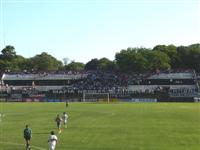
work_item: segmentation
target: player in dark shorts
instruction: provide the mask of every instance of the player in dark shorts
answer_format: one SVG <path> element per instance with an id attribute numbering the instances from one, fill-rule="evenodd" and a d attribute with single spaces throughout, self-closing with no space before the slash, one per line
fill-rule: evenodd
<path id="1" fill-rule="evenodd" d="M 68 105 L 69 107 L 68 99 L 65 104 L 67 109 Z"/>
<path id="2" fill-rule="evenodd" d="M 61 125 L 62 119 L 58 114 L 55 120 L 57 125 L 58 131 L 58 133 L 61 133 Z"/>
<path id="3" fill-rule="evenodd" d="M 26 150 L 30 150 L 30 141 L 32 136 L 32 132 L 31 128 L 28 127 L 30 126 L 26 125 L 26 128 L 24 130 L 24 138 L 26 142 Z"/>

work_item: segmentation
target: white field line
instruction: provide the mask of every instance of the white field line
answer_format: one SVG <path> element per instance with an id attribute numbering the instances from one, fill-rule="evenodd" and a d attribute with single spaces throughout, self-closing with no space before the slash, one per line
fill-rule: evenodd
<path id="1" fill-rule="evenodd" d="M 25 144 L 22 144 L 10 142 L 4 142 L 0 141 L 0 143 L 5 144 L 12 145 L 25 146 Z M 32 148 L 39 150 L 47 150 L 47 149 L 40 147 L 31 145 L 31 149 Z"/>

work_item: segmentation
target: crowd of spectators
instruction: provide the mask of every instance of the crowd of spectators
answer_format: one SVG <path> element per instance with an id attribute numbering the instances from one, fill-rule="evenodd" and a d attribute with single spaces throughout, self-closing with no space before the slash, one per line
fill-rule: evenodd
<path id="1" fill-rule="evenodd" d="M 158 84 L 158 86 L 157 86 L 158 79 L 155 78 L 148 79 L 152 76 L 156 77 L 155 75 L 159 76 L 159 74 L 166 74 L 166 76 L 169 81 L 162 82 L 165 80 L 161 79 L 160 83 L 165 83 L 177 84 L 176 82 L 169 77 L 169 75 L 173 75 L 174 76 L 176 72 L 172 71 L 164 72 L 148 73 L 138 74 L 139 73 L 129 74 L 109 72 L 96 71 L 76 72 L 69 71 L 67 72 L 50 72 L 36 73 L 32 72 L 32 73 L 27 72 L 17 73 L 10 73 L 16 76 L 21 76 L 21 74 L 29 74 L 34 76 L 35 77 L 48 77 L 50 80 L 50 77 L 66 76 L 66 75 L 71 76 L 80 76 L 85 75 L 84 78 L 71 78 L 72 82 L 68 85 L 63 85 L 62 89 L 53 90 L 52 92 L 54 93 L 61 94 L 72 94 L 93 93 L 109 93 L 115 95 L 126 95 L 142 93 L 148 93 L 153 94 L 157 91 L 162 91 L 163 87 Z M 170 94 L 175 95 L 182 95 L 180 94 L 187 93 L 185 95 L 195 93 L 197 89 L 189 89 L 179 88 L 177 89 L 169 90 Z M 149 85 L 154 85 L 153 82 L 156 82 L 155 87 L 152 86 L 152 88 L 148 88 L 144 90 L 139 89 L 133 90 L 128 89 L 128 86 L 131 85 L 135 86 L 144 84 L 144 86 Z M 193 82 L 189 82 L 186 84 L 195 84 L 194 81 L 194 77 L 192 71 L 186 71 L 182 74 L 187 75 L 187 79 L 189 77 L 188 74 L 191 73 L 191 81 Z M 27 90 L 22 89 L 23 92 L 30 92 L 31 90 Z M 180 76 L 181 71 L 177 72 Z M 157 80 L 157 82 L 153 81 L 154 79 Z M 182 84 L 185 85 L 182 82 L 178 84 Z"/>
<path id="2" fill-rule="evenodd" d="M 184 88 L 174 89 L 170 89 L 169 91 L 169 95 L 173 97 L 190 97 L 191 96 L 192 97 L 197 95 L 198 94 L 198 90 L 195 88 L 186 88 L 182 87 Z"/>

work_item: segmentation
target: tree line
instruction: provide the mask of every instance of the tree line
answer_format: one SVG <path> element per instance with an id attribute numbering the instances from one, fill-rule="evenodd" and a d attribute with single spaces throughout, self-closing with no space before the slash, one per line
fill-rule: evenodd
<path id="1" fill-rule="evenodd" d="M 193 44 L 188 46 L 179 46 L 177 47 L 173 45 L 157 45 L 152 49 L 146 48 L 140 47 L 142 48 L 131 48 L 123 49 L 115 54 L 115 60 L 109 60 L 107 57 L 99 59 L 95 58 L 91 60 L 85 64 L 80 62 L 73 61 L 67 64 L 66 64 L 47 53 L 43 52 L 30 58 L 26 58 L 22 56 L 17 54 L 14 47 L 9 45 L 4 48 L 1 52 L 0 57 L 0 71 L 3 72 L 7 71 L 18 72 L 25 70 L 29 72 L 34 71 L 38 72 L 39 71 L 64 71 L 69 70 L 74 71 L 93 70 L 110 71 L 128 73 L 136 73 L 134 72 L 140 73 L 150 71 L 161 70 L 176 69 L 180 68 L 185 69 L 195 69 L 198 73 L 200 70 L 200 44 Z"/>

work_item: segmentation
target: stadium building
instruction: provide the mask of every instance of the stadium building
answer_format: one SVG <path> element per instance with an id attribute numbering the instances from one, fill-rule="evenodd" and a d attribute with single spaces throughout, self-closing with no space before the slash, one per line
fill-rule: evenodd
<path id="1" fill-rule="evenodd" d="M 162 72 L 148 75 L 144 74 L 126 75 L 112 73 L 98 72 L 76 73 L 39 73 L 35 74 L 27 73 L 6 73 L 2 75 L 1 82 L 1 91 L 0 96 L 19 101 L 44 101 L 44 99 L 60 101 L 69 100 L 79 101 L 86 100 L 86 95 L 95 95 L 97 99 L 102 96 L 106 97 L 115 98 L 119 99 L 123 101 L 129 101 L 135 98 L 156 99 L 159 101 L 194 101 L 194 98 L 198 98 L 199 87 L 195 71 L 191 70 L 184 71 L 178 71 Z"/>
<path id="2" fill-rule="evenodd" d="M 137 93 L 147 94 L 150 93 L 156 96 L 158 96 L 154 93 L 164 93 L 168 94 L 163 97 L 161 97 L 160 101 L 193 101 L 194 97 L 198 97 L 199 87 L 199 86 L 195 72 L 196 71 L 190 70 L 185 70 L 187 71 L 175 72 L 164 72 L 155 74 L 143 79 L 139 81 L 137 85 L 129 85 L 127 90 Z"/>
<path id="3" fill-rule="evenodd" d="M 62 74 L 54 73 L 39 73 L 35 74 L 27 73 L 5 73 L 2 75 L 1 82 L 1 97 L 5 97 L 5 96 L 12 99 L 16 99 L 17 101 L 22 99 L 25 98 L 25 99 L 30 98 L 29 100 L 32 101 L 32 99 L 38 100 L 39 98 L 39 101 L 46 97 L 46 93 L 53 90 L 60 90 L 71 85 L 72 84 L 76 82 L 82 81 L 83 79 L 87 78 L 87 74 L 86 73 L 82 74 L 74 74 L 72 73 L 68 74 L 60 73 Z"/>

